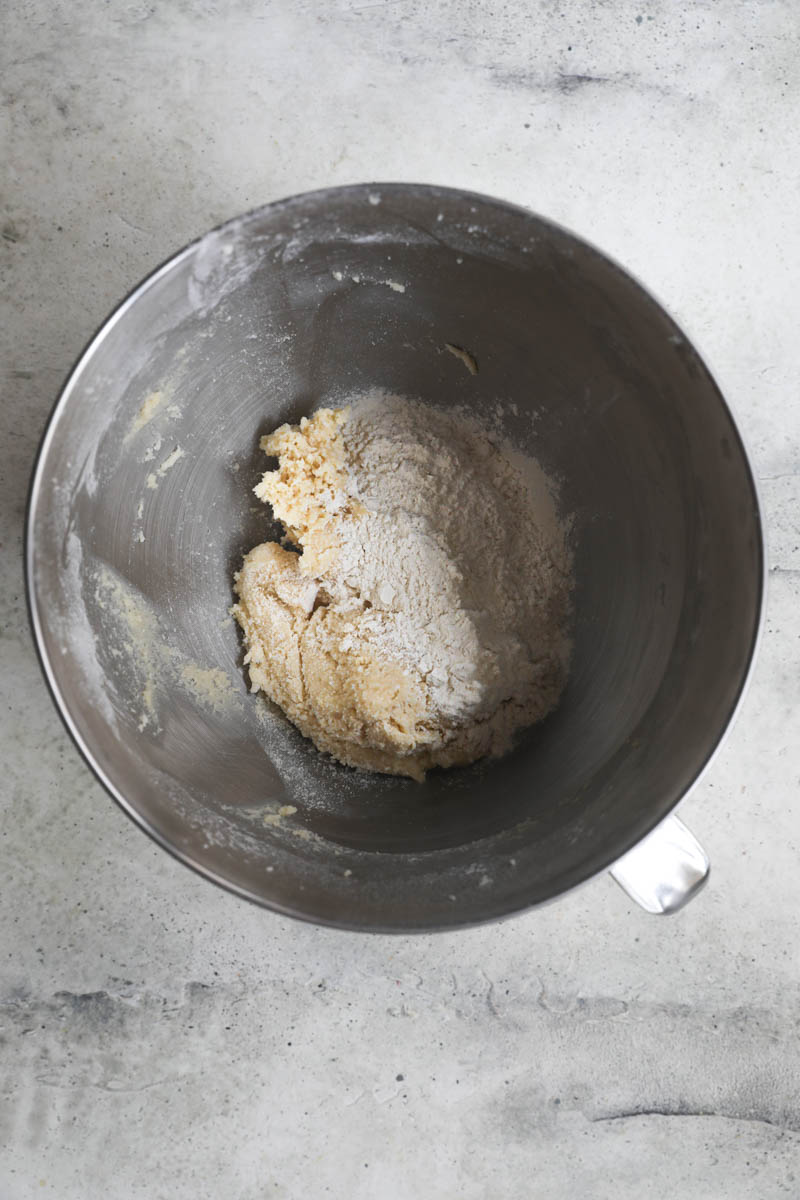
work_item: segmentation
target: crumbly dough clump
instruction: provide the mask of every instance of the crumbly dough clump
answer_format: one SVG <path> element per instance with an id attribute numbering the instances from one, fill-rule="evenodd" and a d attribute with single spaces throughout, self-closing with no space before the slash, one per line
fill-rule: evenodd
<path id="1" fill-rule="evenodd" d="M 568 650 L 565 629 L 570 579 L 564 530 L 554 522 L 550 500 L 549 528 L 540 527 L 531 485 L 496 441 L 462 421 L 400 397 L 370 396 L 346 409 L 321 409 L 295 426 L 285 425 L 261 440 L 262 450 L 279 461 L 254 490 L 286 528 L 286 545 L 268 541 L 250 551 L 234 581 L 238 600 L 233 611 L 245 634 L 251 689 L 268 695 L 315 745 L 349 766 L 421 779 L 430 767 L 466 764 L 484 755 L 506 751 L 515 730 L 541 718 L 555 706 L 564 683 Z"/>

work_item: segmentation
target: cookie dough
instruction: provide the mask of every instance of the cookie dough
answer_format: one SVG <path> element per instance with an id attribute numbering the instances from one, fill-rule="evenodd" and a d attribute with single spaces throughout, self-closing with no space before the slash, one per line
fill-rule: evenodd
<path id="1" fill-rule="evenodd" d="M 526 534 L 517 539 L 521 506 L 531 509 L 531 493 L 514 465 L 481 433 L 410 400 L 375 396 L 350 408 L 322 409 L 296 426 L 285 425 L 261 440 L 262 450 L 279 461 L 254 490 L 285 526 L 284 546 L 272 541 L 253 548 L 234 579 L 238 602 L 232 609 L 244 632 L 251 689 L 266 694 L 317 747 L 349 766 L 421 779 L 430 767 L 460 765 L 508 748 L 513 730 L 545 715 L 555 705 L 565 677 L 565 644 L 562 627 L 568 592 L 568 572 L 561 532 L 549 544 L 533 519 Z M 481 521 L 493 548 L 488 550 L 476 521 Z M 498 544 L 498 521 L 509 523 Z"/>

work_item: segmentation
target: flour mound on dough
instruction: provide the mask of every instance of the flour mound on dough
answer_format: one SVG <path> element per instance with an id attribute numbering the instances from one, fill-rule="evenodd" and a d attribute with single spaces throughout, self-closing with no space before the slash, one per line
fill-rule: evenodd
<path id="1" fill-rule="evenodd" d="M 232 609 L 244 632 L 252 691 L 263 691 L 316 746 L 348 766 L 422 779 L 430 767 L 459 765 L 508 750 L 514 732 L 543 718 L 555 707 L 565 682 L 568 659 L 567 623 L 571 577 L 566 537 L 541 470 L 471 422 L 401 397 L 372 393 L 340 409 L 322 409 L 296 426 L 284 425 L 261 440 L 262 450 L 279 461 L 254 490 L 286 528 L 285 546 L 271 541 L 251 549 L 234 581 L 238 602 Z"/>

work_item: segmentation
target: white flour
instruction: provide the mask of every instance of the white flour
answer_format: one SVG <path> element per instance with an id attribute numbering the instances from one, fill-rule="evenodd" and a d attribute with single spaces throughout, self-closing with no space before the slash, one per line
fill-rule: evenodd
<path id="1" fill-rule="evenodd" d="M 342 550 L 333 574 L 372 605 L 375 644 L 417 670 L 427 682 L 435 710 L 448 721 L 483 720 L 507 700 L 533 699 L 536 708 L 552 706 L 552 658 L 567 662 L 564 623 L 569 577 L 569 557 L 552 501 L 529 459 L 515 462 L 475 424 L 403 398 L 375 394 L 350 405 L 350 416 L 342 431 L 357 496 L 369 511 L 368 519 L 340 527 Z M 394 614 L 391 623 L 381 620 L 385 612 Z"/>

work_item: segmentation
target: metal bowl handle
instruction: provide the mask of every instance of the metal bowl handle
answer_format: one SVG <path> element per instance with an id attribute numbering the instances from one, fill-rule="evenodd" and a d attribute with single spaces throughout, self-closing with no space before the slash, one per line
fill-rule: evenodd
<path id="1" fill-rule="evenodd" d="M 629 896 L 647 912 L 662 915 L 678 911 L 701 890 L 708 878 L 710 865 L 707 855 L 692 833 L 676 816 L 670 815 L 611 868 L 610 874 Z"/>

